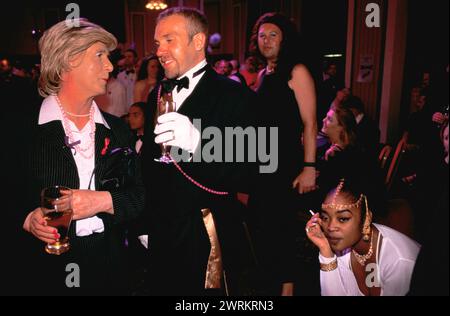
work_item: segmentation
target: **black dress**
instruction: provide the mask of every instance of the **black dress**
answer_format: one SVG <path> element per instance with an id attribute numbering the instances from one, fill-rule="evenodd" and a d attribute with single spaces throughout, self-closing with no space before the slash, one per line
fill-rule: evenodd
<path id="1" fill-rule="evenodd" d="M 258 175 L 251 194 L 249 204 L 251 212 L 252 233 L 254 239 L 257 257 L 266 278 L 263 285 L 267 295 L 279 295 L 281 291 L 281 284 L 295 281 L 295 271 L 299 269 L 295 259 L 296 252 L 295 245 L 296 214 L 305 207 L 303 197 L 292 188 L 292 184 L 301 171 L 304 157 L 301 140 L 303 127 L 300 111 L 293 91 L 288 85 L 289 77 L 276 73 L 272 74 L 264 74 L 262 83 L 257 92 L 258 96 L 257 110 L 258 126 L 273 127 L 278 128 L 278 168 L 275 173 Z"/>

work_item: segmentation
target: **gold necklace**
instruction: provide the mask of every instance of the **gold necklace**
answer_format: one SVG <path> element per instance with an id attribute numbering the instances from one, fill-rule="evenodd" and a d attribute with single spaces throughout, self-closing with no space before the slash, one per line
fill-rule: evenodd
<path id="1" fill-rule="evenodd" d="M 367 254 L 363 255 L 358 254 L 354 249 L 352 251 L 357 261 L 361 266 L 365 266 L 366 262 L 373 256 L 373 241 L 374 233 L 372 229 L 372 231 L 370 245 L 370 246 L 369 250 Z"/>

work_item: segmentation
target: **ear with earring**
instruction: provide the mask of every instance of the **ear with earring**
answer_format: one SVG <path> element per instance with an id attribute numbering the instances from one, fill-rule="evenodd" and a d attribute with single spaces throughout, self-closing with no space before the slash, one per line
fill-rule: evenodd
<path id="1" fill-rule="evenodd" d="M 372 222 L 372 214 L 368 206 L 367 197 L 364 198 L 365 202 L 365 205 L 366 211 L 364 224 L 362 233 L 363 235 L 363 241 L 367 243 L 370 242 L 371 238 L 371 234 L 372 230 L 371 226 Z"/>

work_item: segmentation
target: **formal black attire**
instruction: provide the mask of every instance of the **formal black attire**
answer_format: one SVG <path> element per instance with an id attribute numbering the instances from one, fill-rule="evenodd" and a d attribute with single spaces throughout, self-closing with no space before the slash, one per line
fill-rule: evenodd
<path id="1" fill-rule="evenodd" d="M 145 145 L 143 155 L 144 180 L 147 191 L 148 201 L 146 210 L 149 214 L 150 220 L 148 224 L 150 261 L 149 266 L 151 295 L 205 295 L 205 280 L 210 250 L 210 242 L 202 217 L 202 209 L 210 209 L 215 219 L 218 236 L 222 250 L 222 258 L 227 277 L 229 291 L 236 294 L 238 269 L 242 257 L 241 250 L 245 240 L 242 230 L 242 216 L 238 202 L 232 198 L 237 191 L 245 192 L 248 188 L 247 182 L 251 170 L 246 163 L 239 164 L 229 163 L 181 162 L 180 166 L 188 175 L 206 187 L 218 191 L 230 192 L 230 196 L 218 196 L 207 192 L 192 183 L 173 165 L 168 165 L 153 161 L 161 156 L 161 147 L 154 142 L 154 136 L 150 131 L 154 130 L 157 99 L 159 86 L 150 94 L 146 117 L 146 126 Z M 191 120 L 201 119 L 202 130 L 209 127 L 217 127 L 224 133 L 225 127 L 250 126 L 250 111 L 253 95 L 237 83 L 220 76 L 208 67 L 194 90 L 177 111 Z M 209 141 L 202 140 L 200 149 Z"/>

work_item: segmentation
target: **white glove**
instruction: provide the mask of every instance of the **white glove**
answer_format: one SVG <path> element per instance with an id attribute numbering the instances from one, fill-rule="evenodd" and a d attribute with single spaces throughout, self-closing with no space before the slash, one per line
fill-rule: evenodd
<path id="1" fill-rule="evenodd" d="M 196 151 L 201 139 L 201 134 L 191 122 L 189 118 L 176 112 L 172 112 L 158 117 L 158 124 L 156 127 L 154 133 L 158 136 L 154 139 L 156 143 L 180 148 L 192 154 Z"/>

